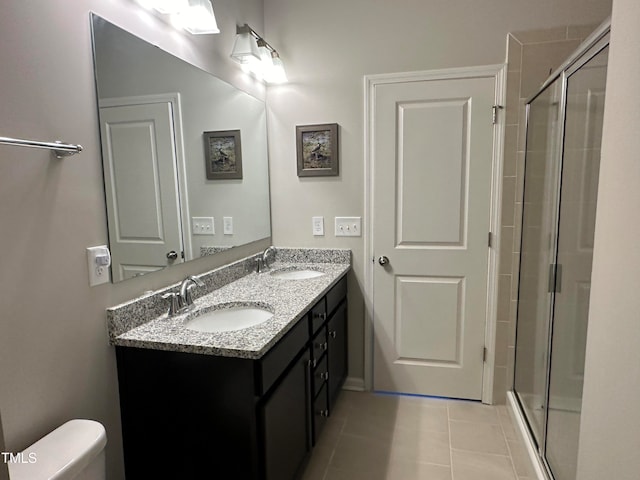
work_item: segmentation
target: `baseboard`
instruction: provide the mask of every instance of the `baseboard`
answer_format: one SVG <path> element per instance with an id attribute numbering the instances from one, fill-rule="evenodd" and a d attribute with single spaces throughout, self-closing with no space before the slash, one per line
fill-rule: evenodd
<path id="1" fill-rule="evenodd" d="M 344 390 L 357 391 L 366 391 L 364 379 L 356 377 L 347 377 L 344 383 L 343 388 Z"/>
<path id="2" fill-rule="evenodd" d="M 508 391 L 507 394 L 507 404 L 510 409 L 511 413 L 524 444 L 534 469 L 534 472 L 538 480 L 551 480 L 546 473 L 546 470 L 536 450 L 534 441 L 530 433 L 524 417 L 518 405 L 517 399 L 512 391 Z"/>

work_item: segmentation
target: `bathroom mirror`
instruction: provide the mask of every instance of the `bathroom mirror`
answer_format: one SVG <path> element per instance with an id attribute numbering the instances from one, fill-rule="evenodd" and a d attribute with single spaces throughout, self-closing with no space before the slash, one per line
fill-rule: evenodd
<path id="1" fill-rule="evenodd" d="M 112 280 L 117 282 L 271 236 L 265 104 L 263 102 L 97 16 L 92 14 L 93 46 L 110 248 L 112 257 Z"/>

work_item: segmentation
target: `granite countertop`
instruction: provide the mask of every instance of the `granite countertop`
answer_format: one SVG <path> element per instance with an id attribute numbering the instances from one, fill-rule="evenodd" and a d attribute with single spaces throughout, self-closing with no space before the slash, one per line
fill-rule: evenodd
<path id="1" fill-rule="evenodd" d="M 350 263 L 298 263 L 278 261 L 272 265 L 270 272 L 248 274 L 195 300 L 195 310 L 187 313 L 170 317 L 165 313 L 147 322 L 114 336 L 111 340 L 112 345 L 211 355 L 259 359 L 296 324 L 299 319 L 349 271 Z M 219 305 L 229 303 L 252 306 L 258 304 L 273 312 L 273 317 L 259 325 L 235 331 L 212 333 L 198 332 L 185 328 L 185 322 L 199 313 L 214 309 Z M 303 269 L 320 271 L 325 274 L 314 278 L 290 281 L 270 274 L 283 269 Z"/>

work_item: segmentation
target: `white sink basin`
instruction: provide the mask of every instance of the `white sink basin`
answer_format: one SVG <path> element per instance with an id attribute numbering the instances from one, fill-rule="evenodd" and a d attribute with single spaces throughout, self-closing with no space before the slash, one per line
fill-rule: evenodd
<path id="1" fill-rule="evenodd" d="M 216 309 L 200 314 L 196 313 L 194 317 L 186 321 L 185 326 L 188 329 L 201 332 L 212 333 L 240 330 L 258 325 L 272 318 L 274 314 L 265 308 L 258 306 L 245 306 L 231 305 Z"/>
<path id="2" fill-rule="evenodd" d="M 271 273 L 273 276 L 281 279 L 292 280 L 298 280 L 315 278 L 324 275 L 324 273 L 319 271 L 307 269 L 285 269 L 281 270 L 278 270 Z"/>

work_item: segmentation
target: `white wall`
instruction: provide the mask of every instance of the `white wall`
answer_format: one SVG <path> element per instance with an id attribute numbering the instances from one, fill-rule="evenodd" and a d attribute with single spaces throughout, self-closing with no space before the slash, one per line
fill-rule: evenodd
<path id="1" fill-rule="evenodd" d="M 506 36 L 508 32 L 568 25 L 598 24 L 610 13 L 611 0 L 493 0 L 489 1 L 467 0 L 401 0 L 392 2 L 387 0 L 327 0 L 320 2 L 293 0 L 265 0 L 266 39 L 278 49 L 286 65 L 290 84 L 268 88 L 270 168 L 272 184 L 272 231 L 275 245 L 284 245 L 351 248 L 354 253 L 354 271 L 349 284 L 350 343 L 349 376 L 363 377 L 363 314 L 364 246 L 362 238 L 334 238 L 332 219 L 336 216 L 362 216 L 364 212 L 364 160 L 363 75 L 368 74 L 422 70 L 501 63 L 505 61 Z M 296 174 L 295 125 L 335 122 L 341 125 L 340 177 L 298 179 Z M 324 215 L 326 236 L 314 238 L 311 233 L 311 216 Z"/>
<path id="2" fill-rule="evenodd" d="M 259 245 L 203 259 L 162 272 L 114 285 L 88 286 L 85 247 L 107 243 L 107 234 L 89 24 L 90 10 L 177 55 L 264 99 L 264 87 L 248 80 L 228 57 L 235 37 L 235 25 L 247 22 L 261 31 L 263 24 L 263 0 L 216 0 L 214 4 L 222 34 L 197 38 L 177 32 L 165 23 L 143 12 L 133 0 L 6 0 L 0 16 L 0 136 L 49 140 L 61 139 L 82 144 L 86 149 L 79 155 L 58 161 L 45 151 L 0 145 L 0 339 L 0 403 L 6 450 L 19 451 L 70 418 L 88 416 L 105 424 L 108 437 L 107 455 L 109 479 L 123 479 L 120 424 L 114 349 L 106 344 L 105 308 L 166 284 L 258 250 Z"/>
<path id="3" fill-rule="evenodd" d="M 638 213 L 640 209 L 640 136 L 638 132 L 640 124 L 640 4 L 635 0 L 614 0 L 613 8 L 600 174 L 590 306 L 578 471 L 578 480 L 599 480 L 606 478 L 621 480 L 637 480 L 640 476 L 640 323 L 640 258 Z"/>
<path id="4" fill-rule="evenodd" d="M 8 474 L 8 470 L 7 466 L 4 462 L 0 461 L 0 480 L 9 480 Z M 0 415 L 0 452 L 6 452 L 4 441 L 4 438 L 2 424 L 2 419 Z"/>

